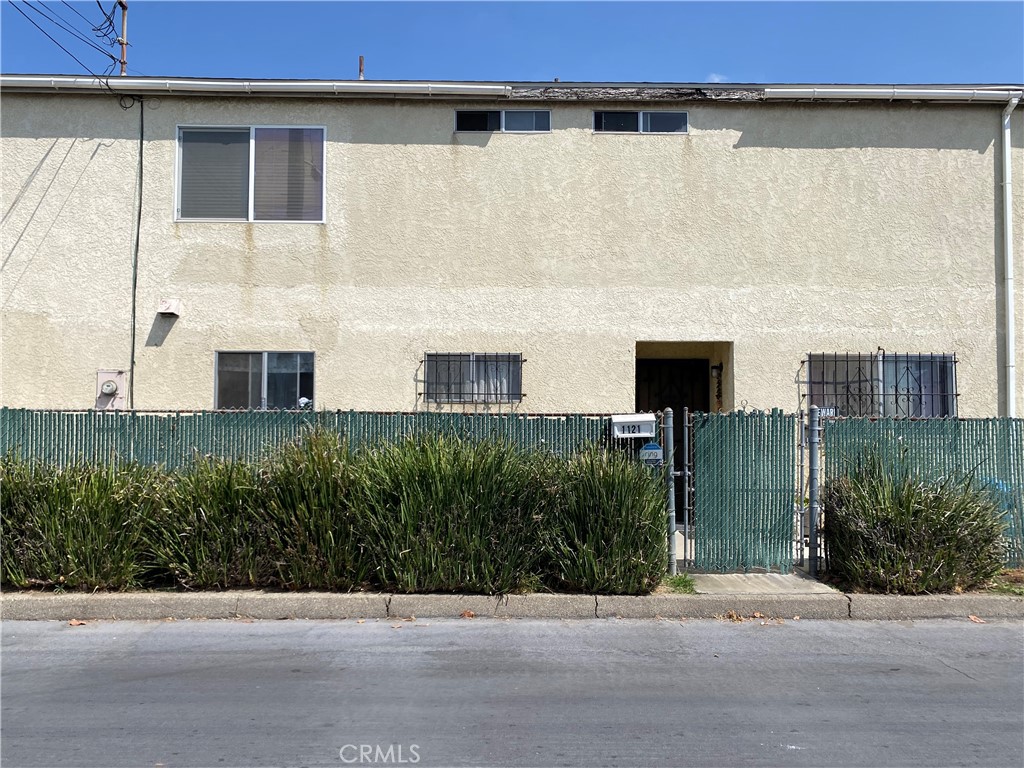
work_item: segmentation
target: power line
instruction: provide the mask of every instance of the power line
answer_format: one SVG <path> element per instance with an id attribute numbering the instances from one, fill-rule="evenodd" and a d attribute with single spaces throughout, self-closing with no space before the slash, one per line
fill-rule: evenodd
<path id="1" fill-rule="evenodd" d="M 71 10 L 86 22 L 90 25 L 90 28 L 94 28 L 94 27 L 91 21 L 73 6 L 64 0 L 61 0 L 61 3 Z"/>
<path id="2" fill-rule="evenodd" d="M 40 4 L 45 11 L 49 12 L 65 25 L 72 25 L 69 21 L 58 13 L 55 9 L 46 7 L 44 2 L 40 2 Z M 78 32 L 72 27 L 65 26 L 64 28 L 78 35 Z M 25 0 L 26 5 L 30 5 L 29 0 Z"/>
<path id="3" fill-rule="evenodd" d="M 11 6 L 16 10 L 52 42 L 73 59 L 88 73 L 103 84 L 113 95 L 121 95 L 112 89 L 106 79 L 100 77 L 59 42 L 50 35 L 30 17 L 12 0 L 8 0 Z"/>
<path id="4" fill-rule="evenodd" d="M 104 18 L 103 22 L 93 28 L 93 31 L 100 35 L 104 36 L 110 45 L 114 45 L 117 37 L 116 28 L 113 17 L 117 6 L 116 1 L 109 11 L 104 11 L 100 0 L 96 0 L 97 5 Z"/>
<path id="5" fill-rule="evenodd" d="M 51 9 L 45 9 L 45 6 L 38 8 L 27 0 L 24 0 L 24 5 L 28 8 L 70 34 L 80 41 L 83 42 L 104 55 L 116 61 L 119 60 L 115 56 L 84 36 L 72 27 L 64 25 L 68 23 Z M 48 14 L 47 11 L 57 16 L 62 21 L 57 21 Z"/>
<path id="6" fill-rule="evenodd" d="M 8 0 L 11 6 L 27 19 L 33 25 L 56 45 L 60 48 L 72 58 L 84 69 L 90 74 L 96 76 L 88 67 L 56 40 L 37 24 L 26 14 L 18 6 L 13 0 Z"/>
<path id="7" fill-rule="evenodd" d="M 94 35 L 104 38 L 108 46 L 115 46 L 115 30 L 111 19 L 104 15 L 104 22 L 94 25 L 92 21 L 73 6 L 65 0 L 59 1 L 86 22 L 89 26 Z M 112 9 L 111 15 L 114 13 Z M 52 11 L 56 15 L 56 11 Z M 102 7 L 100 9 L 102 14 Z"/>

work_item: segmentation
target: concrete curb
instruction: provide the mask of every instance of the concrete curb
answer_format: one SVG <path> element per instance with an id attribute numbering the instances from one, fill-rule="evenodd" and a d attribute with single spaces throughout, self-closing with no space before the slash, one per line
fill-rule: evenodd
<path id="1" fill-rule="evenodd" d="M 611 618 L 652 618 L 656 616 L 667 618 L 718 618 L 727 616 L 731 613 L 738 617 L 749 617 L 757 613 L 766 618 L 792 618 L 796 616 L 809 619 L 849 619 L 849 599 L 841 593 L 833 594 L 759 595 L 656 595 L 645 597 L 613 596 L 602 596 L 597 599 L 599 616 Z"/>
<path id="2" fill-rule="evenodd" d="M 475 617 L 567 619 L 619 618 L 700 618 L 749 617 L 756 613 L 768 618 L 894 620 L 968 617 L 972 615 L 985 619 L 1024 619 L 1024 598 L 998 595 L 900 596 L 847 594 L 737 595 L 656 595 L 643 597 L 539 594 L 492 597 L 473 595 L 394 595 L 379 593 L 273 593 L 254 591 L 236 591 L 217 593 L 154 593 L 64 594 L 20 592 L 0 595 L 0 618 L 8 620 L 38 620 L 103 619 L 118 620 L 203 619 L 249 619 L 457 618 L 469 612 Z"/>
<path id="3" fill-rule="evenodd" d="M 852 594 L 851 599 L 850 619 L 893 620 L 933 618 L 949 618 L 974 616 L 985 619 L 1017 619 L 1024 618 L 1024 598 L 1002 595 L 967 594 L 959 595 L 933 595 L 911 596 Z"/>

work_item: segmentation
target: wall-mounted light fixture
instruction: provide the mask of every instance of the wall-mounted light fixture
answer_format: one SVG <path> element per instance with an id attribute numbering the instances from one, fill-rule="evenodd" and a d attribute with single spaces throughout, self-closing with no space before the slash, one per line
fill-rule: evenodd
<path id="1" fill-rule="evenodd" d="M 724 363 L 720 363 L 711 367 L 710 372 L 715 384 L 715 409 L 717 413 L 723 410 L 723 377 Z"/>

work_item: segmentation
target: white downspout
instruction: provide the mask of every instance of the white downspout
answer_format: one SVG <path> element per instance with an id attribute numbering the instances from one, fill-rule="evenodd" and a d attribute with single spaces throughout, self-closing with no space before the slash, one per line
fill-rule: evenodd
<path id="1" fill-rule="evenodd" d="M 1013 219 L 1012 187 L 1011 126 L 1011 115 L 1019 102 L 1022 94 L 1016 94 L 1009 102 L 1002 113 L 1003 122 L 1002 155 L 1004 277 L 1006 360 L 1004 375 L 1004 381 L 1006 396 L 1006 416 L 1013 418 L 1016 414 L 1016 386 L 1015 359 L 1016 355 L 1014 297 Z"/>

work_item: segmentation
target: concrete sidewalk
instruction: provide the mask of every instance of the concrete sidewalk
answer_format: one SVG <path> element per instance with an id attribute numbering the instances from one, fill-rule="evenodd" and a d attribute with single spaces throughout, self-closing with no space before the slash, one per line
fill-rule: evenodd
<path id="1" fill-rule="evenodd" d="M 805 575 L 802 571 L 797 570 L 789 574 L 766 573 L 744 574 L 737 573 L 731 574 L 690 574 L 698 594 L 725 595 L 837 595 L 842 593 L 828 585 Z"/>
<path id="2" fill-rule="evenodd" d="M 1024 619 L 1024 598 L 981 593 L 917 597 L 845 594 L 799 573 L 789 574 L 693 574 L 696 595 L 658 594 L 640 597 L 550 594 L 542 593 L 496 597 L 472 595 L 357 593 L 282 593 L 250 591 L 187 593 L 165 592 L 105 593 L 98 594 L 21 592 L 0 594 L 0 618 L 12 620 L 126 619 L 135 620 L 185 619 L 380 619 L 466 617 L 583 619 L 606 618 L 741 618 L 746 617 L 792 619 L 912 619 L 941 618 Z"/>

